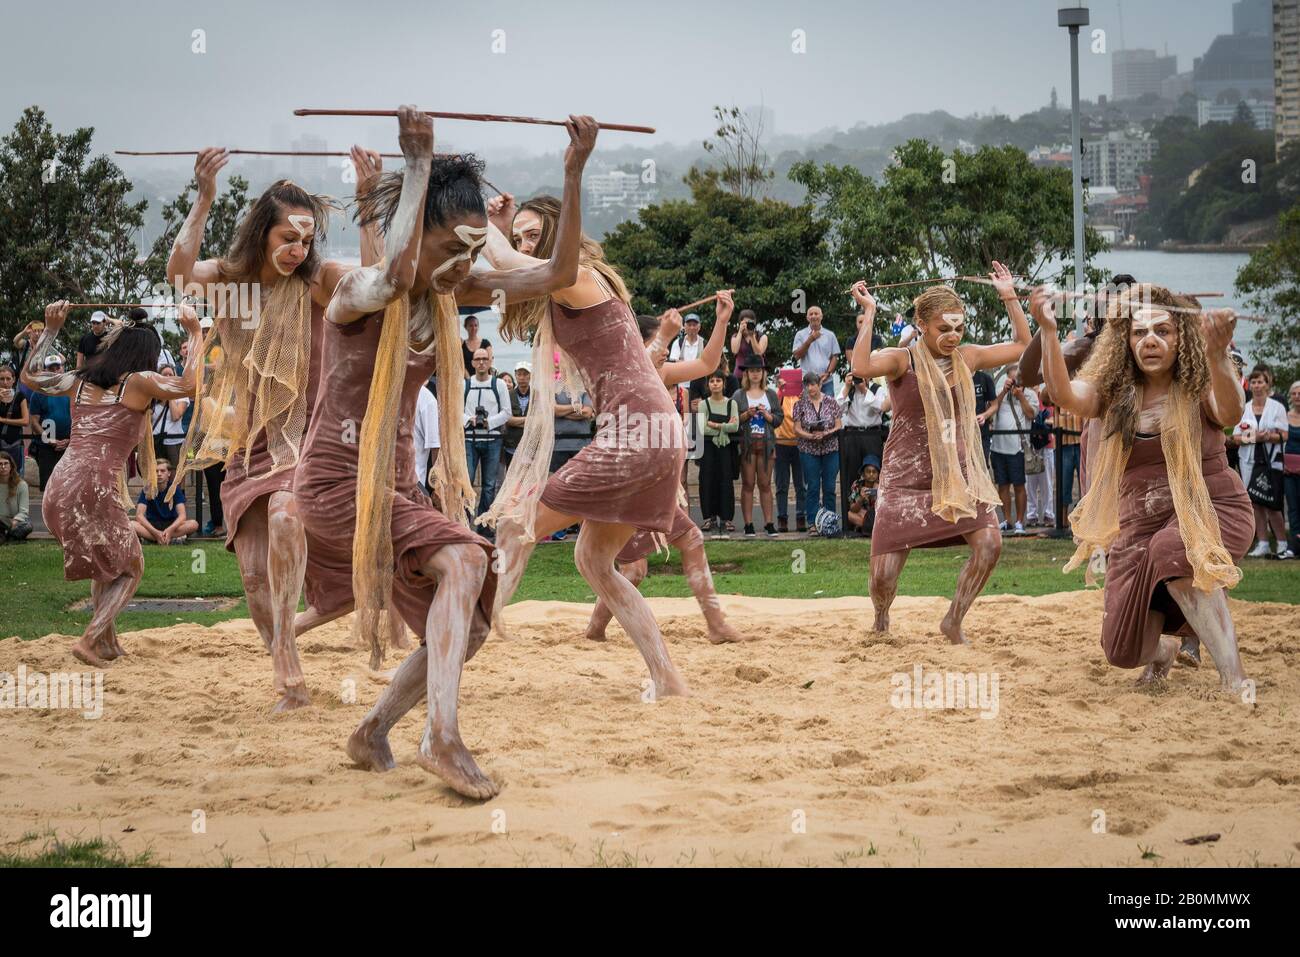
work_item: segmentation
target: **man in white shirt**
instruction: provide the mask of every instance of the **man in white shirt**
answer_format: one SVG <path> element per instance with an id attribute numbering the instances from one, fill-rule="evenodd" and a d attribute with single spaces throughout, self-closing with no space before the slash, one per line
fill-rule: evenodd
<path id="1" fill-rule="evenodd" d="M 426 385 L 421 388 L 418 398 L 416 413 L 413 425 L 413 440 L 415 460 L 415 467 L 419 484 L 428 491 L 427 477 L 430 468 L 436 462 L 439 448 L 438 405 L 436 397 L 430 388 Z"/>
<path id="2" fill-rule="evenodd" d="M 497 489 L 497 480 L 504 439 L 504 428 L 512 413 L 507 386 L 501 379 L 492 375 L 490 370 L 491 356 L 485 348 L 479 348 L 473 355 L 474 375 L 465 382 L 464 417 L 467 464 L 471 482 L 481 467 L 480 493 L 476 515 L 481 515 L 492 505 Z"/>
<path id="3" fill-rule="evenodd" d="M 701 323 L 699 315 L 695 313 L 689 313 L 683 319 L 682 335 L 673 341 L 669 355 L 670 362 L 695 360 L 700 356 L 705 342 L 700 335 Z"/>
<path id="4" fill-rule="evenodd" d="M 841 350 L 835 335 L 823 326 L 823 313 L 819 306 L 809 306 L 807 316 L 809 325 L 796 333 L 793 344 L 793 356 L 804 374 L 814 374 L 819 377 L 822 392 L 828 396 L 834 397 L 833 376 L 836 363 Z"/>
<path id="5" fill-rule="evenodd" d="M 1012 521 L 1012 489 L 1014 489 L 1015 521 L 1012 529 L 1016 534 L 1023 533 L 1026 510 L 1025 463 L 1023 444 L 1029 441 L 1028 430 L 1039 410 L 1038 398 L 1034 391 L 1020 386 L 1018 365 L 1011 365 L 994 401 L 993 432 L 991 443 L 991 461 L 994 481 L 998 487 L 1003 509 L 1002 530 L 1007 530 Z M 1019 430 L 1026 434 L 999 434 Z"/>
<path id="6" fill-rule="evenodd" d="M 860 377 L 850 376 L 837 399 L 842 414 L 843 426 L 839 434 L 841 501 L 847 509 L 851 482 L 858 477 L 864 458 L 874 456 L 878 461 L 883 460 L 883 418 L 882 403 L 887 393 L 887 386 L 870 383 Z"/>

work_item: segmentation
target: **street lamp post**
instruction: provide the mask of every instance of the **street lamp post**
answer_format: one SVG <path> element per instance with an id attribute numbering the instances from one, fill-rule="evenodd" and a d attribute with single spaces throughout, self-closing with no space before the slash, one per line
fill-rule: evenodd
<path id="1" fill-rule="evenodd" d="M 1072 149 L 1073 208 L 1075 291 L 1081 291 L 1086 281 L 1086 265 L 1084 245 L 1084 212 L 1082 182 L 1082 163 L 1083 145 L 1081 136 L 1079 64 L 1079 27 L 1090 24 L 1089 11 L 1085 0 L 1058 0 L 1058 25 L 1069 29 L 1071 53 Z M 1083 311 L 1076 309 L 1075 320 L 1076 335 L 1081 337 L 1084 332 Z"/>

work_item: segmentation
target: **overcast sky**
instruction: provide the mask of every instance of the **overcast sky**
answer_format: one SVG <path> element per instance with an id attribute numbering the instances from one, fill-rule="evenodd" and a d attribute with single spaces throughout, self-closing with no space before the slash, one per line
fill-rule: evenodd
<path id="1" fill-rule="evenodd" d="M 2 0 L 4 15 L 0 38 L 0 128 L 8 130 L 24 105 L 40 104 L 60 132 L 82 124 L 96 127 L 96 151 L 122 148 L 269 147 L 277 126 L 288 140 L 305 133 L 324 137 L 332 148 L 365 138 L 375 148 L 395 148 L 395 138 L 379 143 L 388 122 L 292 117 L 295 107 L 391 108 L 408 101 L 429 109 L 557 116 L 586 111 L 603 120 L 655 126 L 661 139 L 679 142 L 702 139 L 711 132 L 710 109 L 714 103 L 771 106 L 777 132 L 803 134 L 829 127 L 889 121 L 911 112 L 944 109 L 959 115 L 994 110 L 1017 116 L 1046 103 L 1052 85 L 1069 105 L 1067 32 L 1056 26 L 1056 0 L 771 1 L 467 0 L 455 3 L 402 0 L 290 3 L 147 0 L 105 3 Z M 1231 0 L 1128 0 L 1122 4 L 1124 43 L 1176 53 L 1185 71 L 1218 33 L 1231 32 Z M 548 152 L 565 143 L 561 129 L 444 122 L 435 128 L 441 143 L 460 149 Z M 1082 53 L 1083 96 L 1110 93 L 1109 57 L 1089 53 Z M 1120 48 L 1119 2 L 1091 2 L 1092 28 L 1106 29 L 1108 49 Z M 191 53 L 195 29 L 206 30 L 206 54 Z M 807 53 L 791 52 L 794 30 L 804 30 Z M 497 30 L 504 31 L 505 53 L 491 52 Z M 635 134 L 608 134 L 601 141 L 625 143 Z"/>

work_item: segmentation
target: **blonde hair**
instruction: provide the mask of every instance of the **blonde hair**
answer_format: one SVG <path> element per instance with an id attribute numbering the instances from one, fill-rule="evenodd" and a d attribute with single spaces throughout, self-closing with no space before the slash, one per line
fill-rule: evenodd
<path id="1" fill-rule="evenodd" d="M 937 285 L 928 288 L 913 300 L 918 327 L 922 323 L 928 324 L 931 320 L 954 314 L 965 315 L 965 303 L 951 286 Z"/>

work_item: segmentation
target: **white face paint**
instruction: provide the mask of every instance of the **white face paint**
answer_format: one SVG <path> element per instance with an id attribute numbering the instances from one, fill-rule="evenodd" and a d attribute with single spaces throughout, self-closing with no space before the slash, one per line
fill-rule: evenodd
<path id="1" fill-rule="evenodd" d="M 281 266 L 280 259 L 285 252 L 297 245 L 303 245 L 309 232 L 314 230 L 314 219 L 311 215 L 292 214 L 287 217 L 289 224 L 298 232 L 298 239 L 295 243 L 285 244 L 277 248 L 272 255 L 272 263 L 277 272 L 283 276 L 291 275 L 295 269 L 286 269 Z"/>
<path id="2" fill-rule="evenodd" d="M 462 252 L 449 258 L 434 269 L 430 275 L 431 284 L 442 274 L 455 267 L 458 262 L 470 260 L 486 242 L 488 231 L 488 227 L 473 227 L 462 224 L 455 227 L 454 231 L 457 236 L 466 247 Z"/>
<path id="3" fill-rule="evenodd" d="M 1130 342 L 1132 351 L 1139 367 L 1146 371 L 1162 371 L 1172 365 L 1174 351 L 1176 344 L 1176 326 L 1170 314 L 1166 311 L 1154 308 L 1141 308 L 1133 314 L 1130 329 Z"/>

